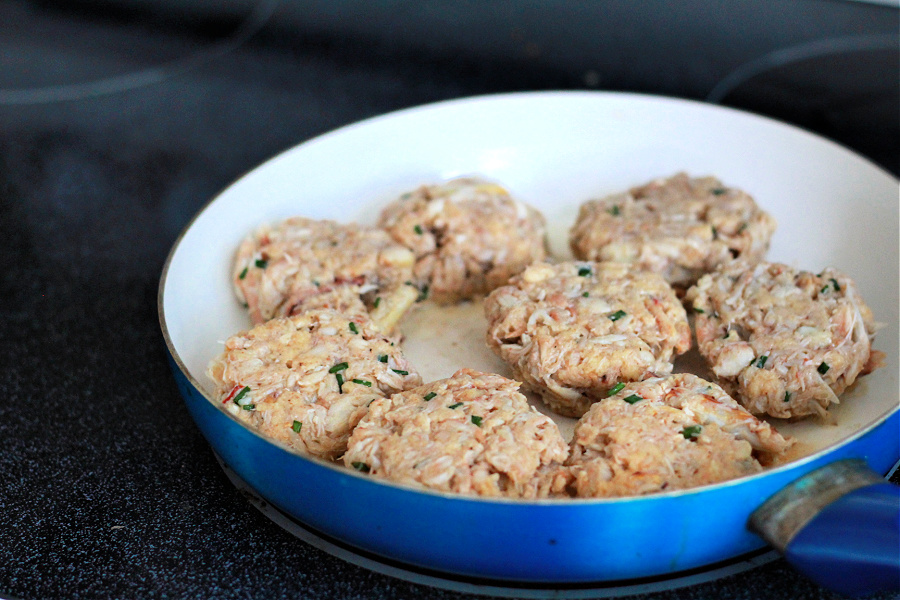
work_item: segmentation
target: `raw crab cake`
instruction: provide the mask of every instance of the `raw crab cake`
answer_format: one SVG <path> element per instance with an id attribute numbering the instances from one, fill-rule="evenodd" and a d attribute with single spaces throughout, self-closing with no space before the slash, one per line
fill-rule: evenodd
<path id="1" fill-rule="evenodd" d="M 561 493 L 568 481 L 560 465 L 567 457 L 567 447 L 555 423 L 549 418 L 537 412 L 517 390 L 519 383 L 497 375 L 462 369 L 451 377 L 375 401 L 351 436 L 348 449 L 343 459 L 346 465 L 393 481 L 438 490 L 479 496 L 544 497 Z"/>
<path id="2" fill-rule="evenodd" d="M 854 282 L 839 271 L 828 268 L 818 275 L 776 263 L 761 263 L 754 266 L 736 262 L 702 278 L 688 293 L 686 300 L 692 302 L 696 315 L 695 326 L 699 349 L 722 386 L 752 413 L 785 418 L 815 414 L 825 417 L 830 404 L 839 402 L 838 396 L 860 376 L 879 367 L 884 354 L 871 348 L 876 328 L 871 310 L 863 301 Z"/>
<path id="3" fill-rule="evenodd" d="M 667 179 L 660 179 L 623 193 L 584 203 L 569 236 L 574 257 L 585 260 L 627 262 L 662 274 L 680 295 L 701 276 L 723 263 L 739 257 L 751 263 L 763 260 L 776 226 L 775 220 L 757 206 L 753 198 L 741 190 L 726 186 L 714 177 L 692 178 L 682 172 Z"/>
<path id="4" fill-rule="evenodd" d="M 567 262 L 558 264 L 536 263 L 511 280 L 510 284 L 493 291 L 485 301 L 485 313 L 488 321 L 487 342 L 490 348 L 511 366 L 514 376 L 540 395 L 551 409 L 563 415 L 579 417 L 592 405 L 626 383 L 671 373 L 673 356 L 687 352 L 692 342 L 686 312 L 671 287 L 657 273 L 635 270 L 628 264 L 613 263 Z"/>
<path id="5" fill-rule="evenodd" d="M 414 251 L 416 257 L 415 276 L 419 284 L 434 301 L 443 304 L 450 304 L 484 294 L 501 285 L 532 262 L 547 256 L 545 220 L 538 211 L 516 200 L 502 186 L 477 178 L 459 178 L 437 185 L 424 186 L 402 196 L 384 209 L 379 222 L 397 241 Z"/>
<path id="6" fill-rule="evenodd" d="M 756 418 L 740 406 L 717 385 L 690 374 L 679 374 L 626 385 L 614 395 L 595 404 L 576 424 L 570 457 L 566 463 L 574 479 L 573 486 L 578 497 L 603 497 L 640 495 L 710 484 L 758 472 L 763 468 L 755 454 L 767 463 L 782 455 L 791 444 L 767 423 Z"/>
<path id="7" fill-rule="evenodd" d="M 295 316 L 274 319 L 231 337 L 225 343 L 225 351 L 211 363 L 208 373 L 215 383 L 215 396 L 223 408 L 264 435 L 303 452 L 330 459 L 338 458 L 345 449 L 350 432 L 367 410 L 368 404 L 374 400 L 421 384 L 421 379 L 397 348 L 363 316 L 349 316 L 332 310 L 320 309 Z"/>
<path id="8" fill-rule="evenodd" d="M 252 323 L 260 323 L 275 317 L 291 316 L 315 308 L 330 308 L 344 312 L 365 314 L 370 313 L 377 327 L 387 334 L 418 297 L 418 290 L 407 284 L 412 278 L 414 256 L 408 249 L 398 244 L 383 230 L 352 224 L 342 224 L 332 221 L 293 217 L 275 224 L 262 226 L 242 242 L 236 254 L 232 276 L 235 291 L 239 299 L 247 305 Z"/>

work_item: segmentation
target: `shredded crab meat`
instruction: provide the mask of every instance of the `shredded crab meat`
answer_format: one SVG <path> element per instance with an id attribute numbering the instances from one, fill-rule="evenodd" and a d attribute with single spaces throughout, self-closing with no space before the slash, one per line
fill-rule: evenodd
<path id="1" fill-rule="evenodd" d="M 735 261 L 702 278 L 688 293 L 686 299 L 696 311 L 695 326 L 700 351 L 723 386 L 751 412 L 785 418 L 815 415 L 829 421 L 828 406 L 840 403 L 840 396 L 856 379 L 881 365 L 881 353 L 872 348 L 876 327 L 871 310 L 861 299 L 855 282 L 839 271 L 828 267 L 818 274 L 797 270 L 779 263 L 761 263 L 754 265 Z"/>
<path id="2" fill-rule="evenodd" d="M 534 409 L 517 390 L 519 383 L 497 375 L 462 369 L 450 377 L 375 401 L 352 434 L 343 460 L 346 465 L 360 468 L 371 475 L 414 486 L 488 497 L 502 496 L 532 498 L 563 494 L 568 478 L 562 464 L 567 455 L 567 446 L 554 422 Z"/>
<path id="3" fill-rule="evenodd" d="M 595 404 L 577 423 L 567 463 L 575 495 L 582 497 L 611 497 L 639 495 L 696 487 L 759 472 L 762 468 L 759 458 L 768 463 L 777 459 L 792 445 L 767 423 L 751 415 L 717 385 L 690 374 L 680 374 L 626 385 L 621 391 Z"/>
<path id="4" fill-rule="evenodd" d="M 584 260 L 624 262 L 659 273 L 674 286 L 680 295 L 702 275 L 735 258 L 753 262 L 763 260 L 776 226 L 775 219 L 759 208 L 751 196 L 712 177 L 691 178 L 684 172 L 671 177 L 657 180 L 622 193 L 587 202 L 581 206 L 577 219 L 570 233 L 570 244 L 575 257 Z"/>
<path id="5" fill-rule="evenodd" d="M 295 216 L 272 225 L 263 225 L 243 241 L 236 253 L 232 275 L 236 295 L 247 307 L 252 323 L 261 323 L 272 318 L 296 315 L 312 309 L 326 308 L 361 315 L 372 314 L 375 326 L 389 335 L 419 294 L 409 284 L 413 277 L 414 256 L 410 250 L 393 241 L 387 233 L 379 229 L 325 220 L 318 221 Z"/>
<path id="6" fill-rule="evenodd" d="M 691 335 L 685 310 L 672 289 L 658 274 L 633 270 L 629 265 L 612 263 L 569 262 L 557 264 L 536 263 L 490 294 L 484 304 L 488 324 L 487 343 L 494 352 L 510 365 L 515 377 L 540 396 L 553 411 L 568 416 L 581 416 L 592 403 L 605 397 L 617 384 L 671 373 L 673 357 L 690 349 Z"/>
<path id="7" fill-rule="evenodd" d="M 265 435 L 302 452 L 329 459 L 337 458 L 344 450 L 351 431 L 367 411 L 369 403 L 378 398 L 421 384 L 421 379 L 399 349 L 364 316 L 347 314 L 328 309 L 316 309 L 297 316 L 272 319 L 226 340 L 224 352 L 210 363 L 208 374 L 215 384 L 220 405 L 240 420 Z"/>
<path id="8" fill-rule="evenodd" d="M 535 209 L 517 200 L 502 186 L 478 177 L 464 177 L 437 184 L 422 186 L 404 195 L 384 208 L 378 223 L 397 241 L 415 253 L 414 277 L 420 288 L 428 290 L 428 297 L 440 304 L 452 304 L 490 292 L 534 261 L 547 257 L 546 225 L 544 217 Z"/>
<path id="9" fill-rule="evenodd" d="M 833 424 L 830 408 L 856 379 L 883 365 L 883 354 L 871 348 L 878 326 L 851 278 L 830 267 L 817 274 L 763 261 L 776 223 L 746 193 L 711 177 L 693 178 L 681 173 L 582 205 L 569 239 L 576 261 L 548 263 L 544 217 L 496 183 L 478 178 L 460 178 L 411 190 L 383 209 L 378 228 L 296 217 L 257 229 L 238 249 L 231 274 L 236 296 L 245 304 L 254 327 L 225 340 L 225 351 L 208 365 L 219 406 L 260 433 L 301 452 L 336 461 L 365 474 L 415 486 L 476 496 L 526 498 L 632 496 L 695 487 L 754 473 L 781 460 L 793 443 L 756 414 L 789 419 L 811 415 Z M 399 350 L 399 326 L 412 305 L 428 297 L 444 305 L 486 295 L 487 345 L 509 365 L 517 381 L 468 369 L 426 385 Z M 675 357 L 691 348 L 691 336 L 685 306 L 694 310 L 696 338 L 715 383 L 689 374 L 670 375 Z M 580 418 L 568 446 L 553 421 L 530 406 L 518 386 L 537 394 L 554 413 Z"/>

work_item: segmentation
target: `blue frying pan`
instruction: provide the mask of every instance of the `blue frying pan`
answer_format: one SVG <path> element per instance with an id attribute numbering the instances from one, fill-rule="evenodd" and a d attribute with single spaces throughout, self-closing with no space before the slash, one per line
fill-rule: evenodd
<path id="1" fill-rule="evenodd" d="M 206 206 L 181 234 L 166 263 L 159 289 L 159 314 L 175 380 L 193 419 L 220 458 L 265 500 L 312 528 L 359 549 L 414 566 L 452 575 L 502 581 L 546 583 L 596 583 L 669 575 L 734 558 L 772 544 L 824 585 L 849 593 L 898 586 L 897 489 L 878 480 L 900 457 L 897 367 L 898 212 L 896 180 L 847 150 L 792 127 L 748 114 L 692 102 L 627 94 L 587 93 L 539 93 L 469 99 L 403 111 L 344 128 L 298 146 L 245 175 Z M 240 239 L 259 222 L 299 214 L 314 218 L 371 220 L 379 202 L 423 180 L 477 171 L 507 184 L 558 222 L 571 218 L 578 201 L 593 192 L 612 191 L 681 169 L 701 173 L 712 172 L 747 189 L 758 186 L 758 201 L 780 221 L 771 252 L 777 260 L 820 266 L 835 264 L 855 276 L 878 319 L 888 323 L 878 340 L 887 353 L 888 366 L 868 376 L 837 410 L 840 427 L 781 424 L 814 446 L 793 461 L 752 476 L 700 488 L 635 498 L 531 501 L 469 498 L 392 484 L 294 451 L 257 435 L 211 402 L 204 366 L 222 348 L 216 343 L 248 325 L 229 288 L 230 256 Z M 797 221 L 816 213 L 816 229 Z M 870 239 L 865 248 L 852 240 Z"/>

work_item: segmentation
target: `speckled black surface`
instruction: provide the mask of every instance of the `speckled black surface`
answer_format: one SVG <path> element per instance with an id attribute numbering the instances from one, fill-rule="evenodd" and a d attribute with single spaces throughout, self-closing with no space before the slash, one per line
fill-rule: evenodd
<path id="1" fill-rule="evenodd" d="M 0 102 L 0 320 L 2 400 L 0 420 L 0 598 L 168 598 L 451 599 L 474 597 L 404 582 L 345 563 L 290 536 L 253 508 L 226 478 L 184 408 L 169 371 L 155 308 L 158 280 L 168 249 L 192 215 L 224 186 L 273 154 L 335 127 L 387 111 L 442 99 L 501 91 L 583 88 L 583 74 L 511 60 L 462 60 L 432 51 L 424 54 L 384 48 L 370 40 L 302 36 L 268 25 L 244 44 L 155 83 L 120 92 L 58 102 Z M 205 50 L 229 36 L 236 23 L 155 19 L 140 11 L 102 12 L 62 10 L 52 3 L 0 2 L 0 89 L 20 89 L 129 73 Z M 900 158 L 896 121 L 875 129 L 843 107 L 804 106 L 781 72 L 737 89 L 731 102 L 793 120 L 847 143 L 897 174 Z M 682 589 L 644 595 L 653 600 L 728 598 L 824 599 L 832 597 L 778 561 L 746 573 Z M 874 104 L 894 101 L 891 90 Z"/>

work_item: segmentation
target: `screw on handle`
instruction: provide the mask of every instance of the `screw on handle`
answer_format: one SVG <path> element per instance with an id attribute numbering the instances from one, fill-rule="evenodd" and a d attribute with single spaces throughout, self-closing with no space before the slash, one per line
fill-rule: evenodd
<path id="1" fill-rule="evenodd" d="M 887 483 L 860 460 L 845 460 L 833 463 L 806 475 L 772 497 L 751 515 L 749 527 L 781 552 L 794 567 L 824 587 L 845 595 L 854 596 L 889 590 L 900 591 L 900 487 Z"/>

